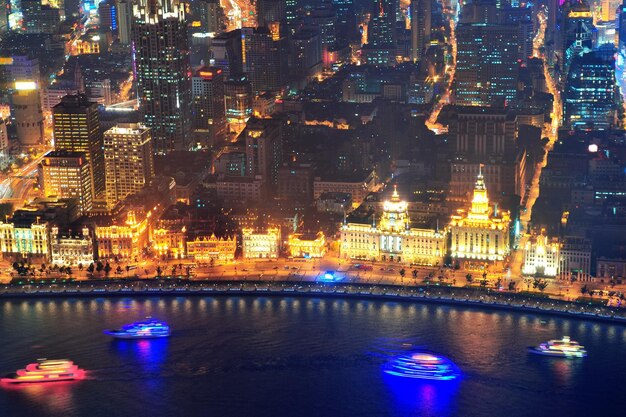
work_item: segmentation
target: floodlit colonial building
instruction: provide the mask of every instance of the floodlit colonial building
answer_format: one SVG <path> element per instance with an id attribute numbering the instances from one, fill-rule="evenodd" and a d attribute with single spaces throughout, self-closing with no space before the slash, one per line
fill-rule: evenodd
<path id="1" fill-rule="evenodd" d="M 253 229 L 247 228 L 242 230 L 242 235 L 243 257 L 247 259 L 258 258 L 277 258 L 279 253 L 280 241 L 280 230 L 277 228 L 268 228 L 265 233 L 259 232 L 255 232 Z"/>
<path id="2" fill-rule="evenodd" d="M 557 240 L 549 240 L 545 234 L 531 236 L 526 243 L 524 250 L 524 263 L 522 269 L 523 275 L 536 275 L 548 277 L 556 277 L 558 273 L 560 258 L 560 246 Z"/>
<path id="3" fill-rule="evenodd" d="M 510 231 L 509 227 L 511 221 L 509 212 L 498 211 L 497 206 L 492 209 L 488 198 L 487 191 L 482 172 L 479 172 L 470 209 L 468 213 L 462 212 L 453 216 L 450 224 L 451 240 L 451 254 L 453 259 L 465 261 L 466 267 L 483 266 L 487 263 L 503 263 L 510 251 L 509 239 Z"/>
<path id="4" fill-rule="evenodd" d="M 0 248 L 2 255 L 11 259 L 36 259 L 47 260 L 49 253 L 49 245 L 48 226 L 46 222 L 40 222 L 38 217 L 34 222 L 27 221 L 27 222 L 14 221 L 8 222 L 0 222 Z"/>
<path id="5" fill-rule="evenodd" d="M 154 230 L 152 234 L 153 242 L 153 249 L 158 256 L 166 256 L 178 259 L 185 257 L 186 234 L 186 230 L 185 226 L 181 226 L 177 227 L 173 226 L 171 227 L 162 227 Z"/>
<path id="6" fill-rule="evenodd" d="M 384 202 L 382 215 L 377 226 L 375 220 L 372 224 L 354 223 L 345 223 L 341 231 L 341 258 L 392 261 L 426 265 L 439 265 L 446 253 L 446 233 L 437 229 L 422 229 L 410 227 L 407 202 L 400 200 L 397 190 L 394 190 L 391 200 Z"/>
<path id="7" fill-rule="evenodd" d="M 188 257 L 193 259 L 197 262 L 229 262 L 234 261 L 236 249 L 237 249 L 237 241 L 236 237 L 218 238 L 214 234 L 209 237 L 197 237 L 192 241 L 187 241 L 187 253 Z"/>
<path id="8" fill-rule="evenodd" d="M 67 265 L 72 266 L 81 264 L 86 267 L 94 261 L 94 247 L 92 238 L 88 228 L 83 228 L 80 234 L 73 234 L 70 232 L 66 234 L 60 233 L 59 228 L 55 226 L 51 228 L 50 242 L 51 256 L 50 260 L 52 264 L 63 266 Z"/>
<path id="9" fill-rule="evenodd" d="M 325 236 L 321 231 L 316 234 L 296 234 L 290 235 L 288 240 L 289 252 L 292 257 L 317 258 L 323 257 L 326 252 L 326 240 Z"/>
<path id="10" fill-rule="evenodd" d="M 96 226 L 95 232 L 98 246 L 98 258 L 103 259 L 114 257 L 130 259 L 137 258 L 141 255 L 148 242 L 148 217 L 144 216 L 141 220 L 137 219 L 136 213 L 130 210 L 127 214 L 127 218 L 125 224 L 116 224 L 112 222 L 108 224 L 100 226 Z"/>

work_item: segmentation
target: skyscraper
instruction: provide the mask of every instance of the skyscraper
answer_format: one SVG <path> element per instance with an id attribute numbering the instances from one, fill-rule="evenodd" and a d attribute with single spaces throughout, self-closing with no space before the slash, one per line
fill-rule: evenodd
<path id="1" fill-rule="evenodd" d="M 563 65 L 566 71 L 575 55 L 579 55 L 592 49 L 592 39 L 594 35 L 593 17 L 589 5 L 583 0 L 566 1 L 562 6 L 563 10 L 563 23 L 561 27 L 561 38 L 562 42 L 561 49 L 561 54 L 563 61 Z"/>
<path id="2" fill-rule="evenodd" d="M 89 101 L 85 94 L 65 95 L 59 104 L 53 107 L 53 116 L 55 149 L 59 151 L 84 152 L 91 166 L 92 188 L 95 199 L 104 197 L 105 185 L 105 178 L 103 148 L 103 137 L 101 129 L 97 103 Z"/>
<path id="3" fill-rule="evenodd" d="M 139 124 L 119 124 L 104 133 L 104 152 L 106 176 L 106 197 L 107 207 L 110 209 L 127 196 L 137 192 L 147 185 L 154 176 L 152 141 L 149 129 Z"/>
<path id="4" fill-rule="evenodd" d="M 518 27 L 514 25 L 475 23 L 460 23 L 457 30 L 457 58 L 455 95 L 457 104 L 466 105 L 488 105 L 505 100 L 511 100 L 516 96 L 518 73 Z"/>
<path id="5" fill-rule="evenodd" d="M 151 129 L 155 153 L 164 154 L 174 150 L 187 150 L 190 138 L 191 86 L 191 74 L 184 6 L 176 0 L 140 0 L 133 8 L 134 19 L 132 30 L 134 64 L 138 90 L 139 105 L 145 125 Z"/>
<path id="6" fill-rule="evenodd" d="M 193 100 L 192 112 L 193 116 L 192 120 L 194 133 L 199 133 L 204 140 L 203 146 L 218 144 L 226 138 L 226 121 L 224 97 L 224 81 L 222 69 L 214 67 L 204 67 L 197 71 L 192 80 Z"/>
<path id="7" fill-rule="evenodd" d="M 613 57 L 606 59 L 596 52 L 590 52 L 579 56 L 575 56 L 571 63 L 567 78 L 565 93 L 565 102 L 564 123 L 572 129 L 593 129 L 597 130 L 610 128 L 613 124 L 615 112 L 615 66 Z"/>
<path id="8" fill-rule="evenodd" d="M 421 59 L 423 53 L 430 41 L 432 5 L 432 0 L 411 0 L 410 5 L 411 35 L 411 60 L 415 62 Z"/>
<path id="9" fill-rule="evenodd" d="M 15 82 L 15 90 L 12 97 L 12 114 L 16 128 L 18 141 L 24 147 L 41 144 L 43 140 L 44 126 L 44 121 L 38 85 L 34 82 Z"/>
<path id="10" fill-rule="evenodd" d="M 261 175 L 263 183 L 267 192 L 270 189 L 276 189 L 278 182 L 278 172 L 282 164 L 282 129 L 279 121 L 272 119 L 251 119 L 246 127 L 245 135 L 246 173 L 249 176 Z"/>
<path id="11" fill-rule="evenodd" d="M 61 198 L 69 198 L 77 200 L 80 209 L 82 213 L 86 213 L 92 209 L 93 201 L 91 171 L 87 156 L 84 152 L 76 152 L 61 150 L 52 151 L 45 155 L 39 167 L 40 175 L 45 196 L 55 196 Z"/>
<path id="12" fill-rule="evenodd" d="M 242 28 L 242 39 L 245 57 L 244 62 L 245 69 L 253 88 L 253 92 L 258 93 L 264 91 L 279 91 L 286 80 L 287 63 L 286 42 L 285 38 L 281 37 L 275 38 L 268 28 L 264 27 L 257 28 Z"/>
<path id="13" fill-rule="evenodd" d="M 121 43 L 127 45 L 131 43 L 131 31 L 133 18 L 132 1 L 130 0 L 119 0 L 117 4 L 117 12 L 118 20 L 117 24 L 118 30 L 118 38 Z"/>

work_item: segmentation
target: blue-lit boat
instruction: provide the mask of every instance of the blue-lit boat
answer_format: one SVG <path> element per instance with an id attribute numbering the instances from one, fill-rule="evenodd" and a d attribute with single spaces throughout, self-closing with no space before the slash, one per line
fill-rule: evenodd
<path id="1" fill-rule="evenodd" d="M 538 346 L 534 346 L 528 347 L 528 351 L 532 353 L 546 356 L 572 358 L 582 358 L 587 356 L 587 352 L 582 345 L 575 341 L 571 340 L 569 336 L 565 336 L 559 340 L 551 340 Z"/>
<path id="2" fill-rule="evenodd" d="M 106 330 L 103 333 L 120 339 L 136 339 L 159 338 L 171 336 L 170 327 L 164 322 L 153 319 L 147 319 L 143 321 L 138 321 L 124 326 L 120 329 Z"/>
<path id="3" fill-rule="evenodd" d="M 398 356 L 385 365 L 384 372 L 391 375 L 410 378 L 434 380 L 452 380 L 456 378 L 460 375 L 459 369 L 453 362 L 446 358 L 432 353 L 424 352 L 417 352 Z"/>

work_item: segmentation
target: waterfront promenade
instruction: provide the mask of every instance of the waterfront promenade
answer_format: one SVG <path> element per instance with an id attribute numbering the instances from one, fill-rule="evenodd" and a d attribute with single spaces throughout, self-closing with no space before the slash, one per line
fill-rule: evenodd
<path id="1" fill-rule="evenodd" d="M 283 281 L 231 281 L 171 279 L 154 279 L 148 280 L 128 279 L 126 280 L 95 280 L 60 283 L 39 283 L 27 285 L 0 285 L 0 300 L 18 297 L 91 297 L 120 296 L 129 297 L 142 296 L 228 295 L 277 296 L 344 297 L 370 299 L 385 299 L 406 302 L 422 302 L 461 305 L 492 309 L 503 309 L 544 314 L 550 314 L 626 324 L 626 309 L 559 300 L 526 294 L 478 288 L 452 287 L 436 285 L 395 285 L 364 283 L 333 282 Z"/>

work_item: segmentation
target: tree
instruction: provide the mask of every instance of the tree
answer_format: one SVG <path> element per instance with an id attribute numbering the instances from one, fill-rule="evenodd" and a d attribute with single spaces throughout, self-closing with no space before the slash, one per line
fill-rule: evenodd
<path id="1" fill-rule="evenodd" d="M 95 267 L 94 268 L 94 263 L 90 263 L 90 264 L 87 269 L 87 273 L 88 272 L 91 274 L 93 274 Z"/>
<path id="2" fill-rule="evenodd" d="M 99 272 L 103 271 L 104 267 L 103 263 L 99 261 L 98 261 L 96 265 L 96 271 Z"/>
<path id="3" fill-rule="evenodd" d="M 400 269 L 399 273 L 402 278 L 404 278 L 404 277 L 406 273 L 405 269 L 403 268 L 401 269 Z"/>
<path id="4" fill-rule="evenodd" d="M 483 278 L 482 280 L 481 278 L 480 285 L 482 288 L 486 288 L 488 283 L 488 280 L 487 280 Z"/>
<path id="5" fill-rule="evenodd" d="M 495 287 L 498 291 L 499 290 L 502 284 L 502 278 L 500 277 L 496 280 Z"/>
<path id="6" fill-rule="evenodd" d="M 412 272 L 413 278 L 416 279 L 417 279 L 418 275 L 418 271 L 415 269 L 413 269 Z"/>
<path id="7" fill-rule="evenodd" d="M 162 274 L 162 270 L 160 266 L 157 266 L 156 270 L 158 278 L 159 276 L 160 278 Z"/>
<path id="8" fill-rule="evenodd" d="M 123 271 L 120 265 L 117 265 L 116 271 L 114 272 L 118 275 L 121 275 Z"/>
<path id="9" fill-rule="evenodd" d="M 70 266 L 67 266 L 65 270 L 66 274 L 71 278 L 71 277 L 73 273 L 73 272 Z"/>
<path id="10" fill-rule="evenodd" d="M 83 264 L 81 263 L 79 263 L 78 266 L 79 271 L 82 271 L 83 269 Z"/>
<path id="11" fill-rule="evenodd" d="M 583 295 L 587 293 L 588 292 L 588 288 L 586 284 L 580 289 L 580 290 Z"/>
<path id="12" fill-rule="evenodd" d="M 542 292 L 546 289 L 549 284 L 546 280 L 535 278 L 532 285 L 533 285 L 533 288 L 537 289 L 541 292 Z"/>
<path id="13" fill-rule="evenodd" d="M 127 264 L 125 268 L 126 272 L 126 276 L 128 279 L 128 275 L 130 270 L 130 266 L 128 265 Z"/>
<path id="14" fill-rule="evenodd" d="M 510 281 L 508 285 L 508 287 L 509 291 L 513 291 L 515 289 L 516 283 L 514 281 Z"/>
<path id="15" fill-rule="evenodd" d="M 107 262 L 104 267 L 104 271 L 106 276 L 108 276 L 110 272 L 112 269 L 111 265 Z"/>
<path id="16" fill-rule="evenodd" d="M 471 284 L 473 282 L 473 278 L 472 274 L 468 273 L 465 277 L 468 284 Z"/>
<path id="17" fill-rule="evenodd" d="M 215 259 L 213 258 L 211 258 L 209 264 L 212 268 L 215 264 Z"/>

